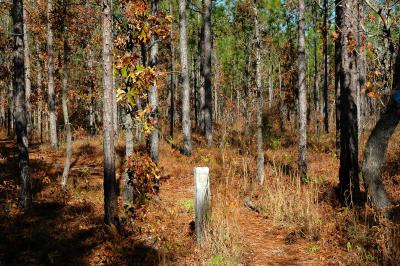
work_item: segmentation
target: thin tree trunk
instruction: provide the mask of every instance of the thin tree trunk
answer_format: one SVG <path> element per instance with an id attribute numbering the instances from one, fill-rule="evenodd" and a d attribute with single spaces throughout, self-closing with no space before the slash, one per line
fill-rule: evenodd
<path id="1" fill-rule="evenodd" d="M 204 59 L 203 67 L 204 85 L 205 97 L 204 116 L 205 136 L 207 141 L 207 145 L 210 146 L 212 145 L 212 91 L 212 84 L 211 61 L 212 48 L 211 45 L 211 22 L 212 4 L 212 0 L 203 0 L 203 16 L 204 26 L 203 39 Z"/>
<path id="2" fill-rule="evenodd" d="M 343 0 L 335 0 L 336 26 L 336 31 L 339 35 L 339 38 L 335 42 L 335 95 L 336 125 L 336 149 L 338 153 L 340 150 L 340 131 L 341 125 L 340 119 L 341 115 L 340 94 L 340 88 L 341 84 L 340 80 L 341 74 L 341 51 L 342 49 L 340 41 L 341 35 L 340 31 L 342 26 L 341 25 L 341 20 L 340 16 L 342 16 L 342 12 L 341 1 Z"/>
<path id="3" fill-rule="evenodd" d="M 317 53 L 318 49 L 317 42 L 317 11 L 315 7 L 313 7 L 314 17 L 313 21 L 314 25 L 314 35 L 313 39 L 314 49 L 314 81 L 313 85 L 314 85 L 313 89 L 314 107 L 315 116 L 316 130 L 316 134 L 318 142 L 319 142 L 320 138 L 320 127 L 321 117 L 320 110 L 319 85 L 318 64 L 318 58 Z M 324 79 L 325 81 L 325 76 Z"/>
<path id="4" fill-rule="evenodd" d="M 324 8 L 323 41 L 323 59 L 324 65 L 323 70 L 324 68 L 323 89 L 323 111 L 324 125 L 324 129 L 325 133 L 329 133 L 329 115 L 328 111 L 329 109 L 328 88 L 328 77 L 329 79 L 328 72 L 328 20 L 327 22 L 328 16 L 328 0 L 324 0 Z"/>
<path id="5" fill-rule="evenodd" d="M 256 135 L 257 141 L 257 174 L 256 179 L 261 186 L 264 182 L 265 175 L 264 170 L 264 150 L 263 135 L 262 112 L 263 108 L 262 89 L 261 72 L 260 74 L 261 68 L 261 48 L 259 28 L 258 13 L 257 3 L 258 2 L 254 1 L 254 15 L 255 13 L 254 22 L 255 33 L 256 45 L 255 49 L 256 61 L 256 68 L 255 72 L 256 80 L 256 87 L 257 109 L 257 131 Z"/>
<path id="6" fill-rule="evenodd" d="M 47 43 L 48 53 L 48 91 L 49 109 L 50 135 L 51 145 L 54 149 L 58 147 L 57 132 L 57 125 L 56 118 L 57 120 L 55 109 L 55 100 L 54 77 L 54 60 L 53 41 L 52 18 L 52 13 L 53 7 L 52 0 L 48 0 L 48 11 L 47 9 L 48 29 Z"/>
<path id="7" fill-rule="evenodd" d="M 179 0 L 179 18 L 180 40 L 180 55 L 182 74 L 181 72 L 182 92 L 182 122 L 183 140 L 183 144 L 182 153 L 185 155 L 191 155 L 192 150 L 191 135 L 190 105 L 190 88 L 189 79 L 188 58 L 188 54 L 186 24 L 186 0 Z"/>
<path id="8" fill-rule="evenodd" d="M 128 108 L 125 108 L 125 158 L 127 162 L 133 153 L 134 145 L 133 133 L 132 131 L 133 125 L 133 121 L 131 115 Z M 124 195 L 123 197 L 124 205 L 128 207 L 132 205 L 133 201 L 133 187 L 131 182 L 129 179 L 128 173 L 125 170 L 124 177 Z"/>
<path id="9" fill-rule="evenodd" d="M 151 106 L 151 110 L 150 115 L 154 122 L 154 130 L 150 133 L 148 142 L 150 156 L 154 162 L 158 163 L 159 159 L 159 140 L 158 117 L 158 100 L 157 81 L 155 80 L 150 90 L 149 95 L 149 102 Z M 154 68 L 157 64 L 158 58 L 158 42 L 157 37 L 153 34 L 151 43 L 150 62 L 150 66 Z M 158 7 L 158 0 L 152 0 L 151 3 L 152 15 L 157 17 Z"/>
<path id="10" fill-rule="evenodd" d="M 117 101 L 114 96 L 112 71 L 113 57 L 112 16 L 112 0 L 102 0 L 103 11 L 102 12 L 102 33 L 103 41 L 102 48 L 103 70 L 103 138 L 104 160 L 104 207 L 105 215 L 104 219 L 106 224 L 115 224 L 115 220 L 117 208 L 117 199 L 116 190 L 117 188 L 115 170 L 114 128 L 113 107 L 113 101 Z"/>
<path id="11" fill-rule="evenodd" d="M 298 64 L 299 70 L 298 74 L 299 76 L 298 80 L 299 84 L 298 106 L 299 114 L 298 116 L 299 120 L 299 159 L 298 163 L 299 167 L 299 173 L 301 178 L 305 178 L 307 175 L 307 161 L 306 157 L 307 147 L 307 99 L 306 91 L 305 76 L 306 69 L 305 48 L 305 7 L 304 0 L 299 0 L 299 8 L 298 41 Z"/>
<path id="12" fill-rule="evenodd" d="M 69 121 L 68 106 L 68 69 L 69 57 L 68 34 L 68 28 L 66 25 L 64 28 L 64 51 L 63 82 L 62 103 L 64 122 L 66 134 L 66 157 L 64 167 L 61 184 L 62 189 L 66 191 L 66 187 L 72 158 L 72 138 L 71 125 Z M 65 2 L 64 5 L 68 5 Z M 63 11 L 66 12 L 66 10 Z"/>
<path id="13" fill-rule="evenodd" d="M 90 100 L 89 107 L 89 131 L 91 136 L 95 135 L 96 131 L 95 115 L 94 106 L 94 102 L 95 100 L 93 94 L 94 87 L 95 85 L 92 76 L 91 76 L 90 80 L 89 89 L 89 102 Z M 93 55 L 91 50 L 87 53 L 89 53 L 88 58 L 88 67 L 91 74 L 92 75 L 93 71 Z"/>
<path id="14" fill-rule="evenodd" d="M 37 76 L 37 96 L 38 100 L 37 107 L 37 131 L 40 141 L 40 143 L 43 143 L 43 134 L 42 123 L 43 103 L 43 97 L 42 92 L 43 94 L 42 79 L 42 67 L 41 60 L 37 57 L 36 63 L 37 71 L 38 69 Z M 35 37 L 36 49 L 36 50 L 39 55 L 40 50 L 39 49 L 39 44 L 37 39 Z"/>
<path id="15" fill-rule="evenodd" d="M 341 30 L 341 34 L 340 38 L 342 47 L 340 61 L 341 65 L 340 86 L 340 148 L 340 168 L 339 172 L 340 188 L 340 195 L 344 204 L 352 204 L 359 194 L 359 178 L 358 174 L 359 170 L 358 161 L 358 133 L 356 95 L 359 84 L 357 69 L 357 47 L 352 44 L 351 40 L 357 40 L 357 1 L 353 0 L 347 0 L 338 6 L 340 10 L 339 15 Z"/>
<path id="16" fill-rule="evenodd" d="M 27 117 L 27 131 L 28 137 L 30 136 L 32 127 L 32 123 L 30 114 L 31 114 L 30 102 L 31 86 L 31 77 L 30 56 L 30 50 L 28 36 L 27 31 L 28 33 L 27 26 L 27 16 L 25 8 L 23 9 L 24 31 L 24 44 L 25 76 L 25 95 L 26 99 Z"/>
<path id="17" fill-rule="evenodd" d="M 14 41 L 13 58 L 13 92 L 15 107 L 15 121 L 16 129 L 19 164 L 19 173 L 21 190 L 19 196 L 19 206 L 25 209 L 29 209 L 32 203 L 31 180 L 29 173 L 29 152 L 27 130 L 27 115 L 25 91 L 24 60 L 24 44 L 23 39 L 24 35 L 23 24 L 23 0 L 13 0 L 12 12 Z"/>
<path id="18" fill-rule="evenodd" d="M 170 103 L 170 130 L 169 128 L 171 138 L 173 138 L 174 134 L 175 113 L 175 98 L 174 69 L 175 61 L 174 63 L 175 55 L 174 45 L 173 36 L 173 25 L 171 25 L 170 42 L 170 47 L 169 45 L 170 51 L 170 96 L 171 94 Z M 172 16 L 172 6 L 170 6 L 170 12 Z"/>

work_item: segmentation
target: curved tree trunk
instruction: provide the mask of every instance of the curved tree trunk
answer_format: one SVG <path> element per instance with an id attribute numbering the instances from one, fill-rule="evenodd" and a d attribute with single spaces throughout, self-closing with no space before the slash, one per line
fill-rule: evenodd
<path id="1" fill-rule="evenodd" d="M 189 80 L 188 57 L 187 37 L 186 26 L 186 0 L 179 0 L 179 17 L 180 39 L 180 53 L 181 67 L 182 97 L 182 123 L 183 139 L 183 144 L 182 153 L 185 155 L 191 155 L 192 150 L 191 135 L 190 105 L 190 87 Z"/>
<path id="2" fill-rule="evenodd" d="M 13 86 L 14 108 L 17 142 L 19 157 L 20 182 L 21 188 L 19 198 L 19 204 L 21 207 L 26 209 L 30 207 L 32 202 L 31 185 L 31 179 L 29 173 L 29 154 L 27 130 L 27 114 L 25 92 L 24 60 L 23 23 L 23 0 L 13 0 L 12 12 L 14 41 L 13 66 L 14 70 L 13 81 Z"/>
<path id="3" fill-rule="evenodd" d="M 114 96 L 112 70 L 113 60 L 113 56 L 112 52 L 113 48 L 112 27 L 112 0 L 103 0 L 102 3 L 103 8 L 102 15 L 102 29 L 103 45 L 102 49 L 103 69 L 103 139 L 104 161 L 104 207 L 105 215 L 104 220 L 106 224 L 114 224 L 117 208 L 117 199 L 116 190 L 117 186 L 116 181 L 115 169 L 114 128 L 114 123 L 113 114 L 114 116 L 113 101 L 117 101 Z"/>
<path id="4" fill-rule="evenodd" d="M 62 189 L 65 191 L 68 178 L 70 168 L 71 164 L 72 154 L 72 139 L 71 126 L 69 121 L 68 108 L 68 69 L 69 51 L 67 35 L 68 36 L 67 28 L 65 25 L 64 30 L 64 52 L 63 81 L 62 104 L 64 121 L 66 134 L 66 157 L 64 167 L 61 184 Z"/>
<path id="5" fill-rule="evenodd" d="M 48 37 L 47 41 L 48 53 L 48 89 L 49 111 L 50 133 L 50 137 L 51 145 L 54 149 L 58 147 L 56 118 L 57 120 L 55 109 L 55 100 L 54 77 L 54 60 L 53 41 L 52 18 L 51 19 L 53 6 L 52 4 L 52 0 L 48 0 L 48 8 L 47 12 L 48 26 Z"/>
<path id="6" fill-rule="evenodd" d="M 153 119 L 155 127 L 153 131 L 150 133 L 148 143 L 150 156 L 154 162 L 158 163 L 159 159 L 159 140 L 158 117 L 158 100 L 157 81 L 155 80 L 150 90 L 149 95 L 149 101 L 151 108 L 150 117 Z M 150 62 L 150 66 L 154 68 L 157 64 L 158 58 L 158 42 L 157 37 L 153 34 L 151 43 Z M 152 0 L 151 3 L 152 15 L 157 17 L 158 7 L 158 0 Z"/>
<path id="7" fill-rule="evenodd" d="M 386 152 L 389 140 L 400 121 L 400 53 L 397 52 L 393 75 L 393 90 L 392 97 L 386 109 L 378 121 L 367 142 L 365 150 L 365 156 L 362 171 L 367 193 L 370 200 L 375 206 L 382 209 L 390 206 L 390 202 L 385 191 L 381 176 L 382 174 L 382 168 L 386 160 Z"/>
<path id="8" fill-rule="evenodd" d="M 264 170 L 264 150 L 263 135 L 262 114 L 263 106 L 262 89 L 261 72 L 260 74 L 261 68 L 261 49 L 259 28 L 257 3 L 258 2 L 254 1 L 254 22 L 256 45 L 255 49 L 256 59 L 256 69 L 255 73 L 256 83 L 257 112 L 257 130 L 256 134 L 257 144 L 257 174 L 256 179 L 261 186 L 264 182 L 265 175 Z"/>
<path id="9" fill-rule="evenodd" d="M 299 157 L 298 161 L 299 169 L 299 173 L 301 178 L 305 178 L 307 175 L 307 163 L 306 159 L 307 145 L 307 100 L 305 78 L 306 71 L 305 46 L 305 15 L 304 17 L 305 7 L 304 0 L 299 0 L 299 4 L 298 8 L 299 10 L 298 39 L 298 66 L 299 70 L 298 74 L 299 76 L 298 80 L 299 84 L 298 106 L 299 114 L 298 116 L 299 120 Z"/>

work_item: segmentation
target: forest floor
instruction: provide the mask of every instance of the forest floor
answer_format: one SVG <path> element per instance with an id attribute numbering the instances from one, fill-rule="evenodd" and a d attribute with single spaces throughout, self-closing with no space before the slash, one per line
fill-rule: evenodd
<path id="1" fill-rule="evenodd" d="M 17 163 L 15 142 L 1 133 L 0 138 L 0 259 L 0 265 L 41 265 L 45 264 L 66 265 L 232 265 L 304 265 L 373 264 L 375 258 L 369 261 L 366 246 L 361 250 L 339 234 L 343 229 L 339 223 L 349 216 L 348 209 L 340 207 L 335 200 L 334 189 L 337 183 L 336 175 L 338 166 L 336 156 L 328 151 L 310 151 L 309 156 L 309 175 L 323 179 L 317 189 L 318 212 L 323 215 L 306 217 L 301 210 L 300 221 L 287 221 L 263 210 L 263 190 L 254 188 L 249 179 L 252 174 L 253 159 L 230 147 L 208 148 L 196 148 L 191 158 L 183 156 L 164 141 L 161 141 L 160 156 L 161 180 L 159 194 L 131 214 L 121 210 L 120 215 L 129 226 L 119 233 L 103 225 L 102 162 L 103 158 L 100 137 L 85 137 L 75 141 L 73 147 L 73 161 L 69 179 L 69 192 L 61 192 L 60 183 L 64 160 L 64 147 L 56 150 L 46 145 L 30 144 L 30 163 L 34 194 L 33 208 L 26 213 L 17 208 Z M 202 245 L 196 245 L 192 227 L 194 217 L 193 202 L 193 166 L 210 166 L 212 193 L 212 223 Z M 267 169 L 276 169 L 279 163 L 279 171 L 266 170 L 267 174 L 266 180 L 271 179 L 280 171 L 282 176 L 291 169 L 296 154 L 294 146 L 266 151 Z M 122 142 L 117 148 L 117 158 L 118 181 L 122 173 L 124 152 Z M 260 207 L 260 214 L 244 206 L 245 196 L 250 196 Z M 294 202 L 283 202 L 283 204 L 302 205 L 294 197 Z M 310 218 L 318 224 L 315 228 L 310 225 Z M 194 142 L 200 145 L 201 141 L 195 137 Z M 303 196 L 302 191 L 296 190 L 299 197 Z M 320 233 L 316 236 L 312 233 L 314 229 Z M 313 210 L 311 205 L 304 208 Z"/>

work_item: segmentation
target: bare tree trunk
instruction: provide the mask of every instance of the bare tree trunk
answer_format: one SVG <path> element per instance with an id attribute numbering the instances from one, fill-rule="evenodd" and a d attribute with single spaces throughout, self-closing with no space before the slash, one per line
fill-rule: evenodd
<path id="1" fill-rule="evenodd" d="M 89 101 L 90 99 L 89 108 L 89 131 L 92 136 L 96 134 L 96 124 L 95 119 L 94 102 L 95 100 L 93 94 L 94 87 L 95 85 L 93 80 L 91 76 L 89 87 Z M 92 76 L 93 70 L 93 55 L 91 50 L 89 50 L 88 55 L 88 67 L 91 74 Z"/>
<path id="2" fill-rule="evenodd" d="M 63 82 L 62 103 L 64 122 L 66 134 L 66 157 L 64 167 L 61 184 L 62 189 L 66 191 L 66 187 L 72 158 L 72 138 L 71 125 L 69 121 L 68 106 L 68 69 L 69 57 L 68 34 L 68 28 L 66 25 L 64 28 L 64 51 Z M 64 6 L 65 10 L 66 6 Z M 67 5 L 66 3 L 63 4 Z M 63 11 L 66 12 L 66 10 Z"/>
<path id="3" fill-rule="evenodd" d="M 305 76 L 306 69 L 305 48 L 305 15 L 304 17 L 305 7 L 304 0 L 299 0 L 299 4 L 298 8 L 299 12 L 298 37 L 298 64 L 299 70 L 298 74 L 299 76 L 298 80 L 299 84 L 298 107 L 299 113 L 298 118 L 299 116 L 299 159 L 298 163 L 299 167 L 299 173 L 301 178 L 305 178 L 307 175 L 307 161 L 306 157 L 307 147 L 307 99 L 306 91 Z"/>
<path id="4" fill-rule="evenodd" d="M 358 44 L 359 54 L 357 58 L 357 65 L 359 76 L 359 81 L 357 95 L 357 118 L 358 122 L 359 136 L 360 136 L 363 130 L 363 120 L 364 98 L 362 91 L 365 85 L 366 81 L 366 49 L 364 41 L 366 35 L 363 29 L 362 24 L 364 20 L 364 7 L 363 2 L 358 2 L 358 11 L 357 26 L 359 34 L 358 37 Z"/>
<path id="5" fill-rule="evenodd" d="M 262 89 L 261 72 L 260 74 L 261 68 L 261 51 L 260 34 L 258 16 L 258 10 L 257 3 L 258 2 L 254 1 L 254 22 L 256 45 L 255 49 L 256 59 L 256 69 L 255 73 L 256 77 L 256 86 L 257 108 L 257 131 L 256 135 L 257 141 L 257 174 L 256 179 L 261 186 L 264 182 L 265 175 L 264 170 L 264 152 L 263 133 L 262 114 L 263 106 Z"/>
<path id="6" fill-rule="evenodd" d="M 323 5 L 324 5 L 324 9 L 323 40 L 323 59 L 324 64 L 323 93 L 323 109 L 324 127 L 324 131 L 329 134 L 329 115 L 328 111 L 329 109 L 328 88 L 328 77 L 329 79 L 328 72 L 328 20 L 328 0 L 324 0 Z"/>
<path id="7" fill-rule="evenodd" d="M 57 132 L 57 125 L 56 118 L 57 120 L 55 109 L 55 101 L 54 78 L 54 60 L 53 41 L 52 18 L 51 19 L 53 9 L 52 0 L 48 0 L 48 11 L 47 9 L 48 29 L 47 43 L 48 53 L 48 89 L 49 111 L 50 131 L 50 135 L 51 145 L 54 149 L 58 147 Z"/>
<path id="8" fill-rule="evenodd" d="M 188 57 L 187 37 L 186 26 L 186 0 L 179 0 L 179 18 L 180 40 L 180 55 L 182 74 L 181 72 L 182 92 L 182 119 L 183 143 L 182 153 L 186 155 L 191 155 L 192 150 L 191 135 L 190 105 L 190 87 L 189 80 Z"/>
<path id="9" fill-rule="evenodd" d="M 36 66 L 38 70 L 37 77 L 37 96 L 38 100 L 37 107 L 37 131 L 40 141 L 40 143 L 43 143 L 43 131 L 42 127 L 43 121 L 42 123 L 43 103 L 43 97 L 42 92 L 43 94 L 42 75 L 42 66 L 41 62 L 39 58 L 37 58 L 36 62 Z M 35 37 L 36 49 L 36 50 L 39 55 L 39 43 L 37 39 Z"/>
<path id="10" fill-rule="evenodd" d="M 25 91 L 27 114 L 27 131 L 28 137 L 30 136 L 32 127 L 31 114 L 30 102 L 31 86 L 31 77 L 30 56 L 30 50 L 28 36 L 27 31 L 28 33 L 27 26 L 27 17 L 25 8 L 23 9 L 24 31 L 24 49 L 25 71 Z"/>
<path id="11" fill-rule="evenodd" d="M 175 60 L 174 62 L 175 57 L 175 53 L 173 37 L 173 25 L 171 25 L 170 42 L 170 47 L 169 45 L 170 51 L 170 92 L 171 96 L 170 101 L 170 135 L 172 139 L 174 135 L 175 114 L 175 95 L 174 70 Z M 172 16 L 172 6 L 170 6 L 170 12 Z"/>
<path id="12" fill-rule="evenodd" d="M 15 107 L 15 120 L 18 150 L 20 183 L 21 188 L 19 198 L 19 206 L 25 209 L 29 209 L 32 203 L 31 180 L 29 173 L 29 152 L 27 130 L 27 115 L 25 91 L 24 60 L 24 44 L 23 39 L 24 35 L 23 28 L 23 0 L 13 0 L 12 12 L 14 45 L 13 58 L 13 91 Z"/>
<path id="13" fill-rule="evenodd" d="M 340 37 L 335 41 L 335 95 L 336 125 L 336 149 L 338 153 L 340 150 L 340 132 L 341 124 L 340 120 L 341 114 L 340 116 L 341 111 L 340 98 L 340 88 L 341 84 L 340 80 L 341 76 L 341 54 L 342 46 L 341 48 Z M 336 30 L 340 36 L 341 24 L 341 20 L 340 15 L 341 17 L 342 9 L 341 4 L 342 0 L 335 0 L 336 26 Z"/>
<path id="14" fill-rule="evenodd" d="M 207 145 L 210 146 L 212 145 L 212 84 L 211 61 L 212 48 L 211 45 L 211 22 L 212 4 L 212 0 L 203 0 L 203 19 L 204 23 L 203 42 L 204 55 L 203 62 L 204 60 L 203 67 L 204 85 L 205 97 L 204 116 L 205 136 L 207 141 Z"/>
<path id="15" fill-rule="evenodd" d="M 115 163 L 114 134 L 113 101 L 117 101 L 114 96 L 112 72 L 113 58 L 112 15 L 112 0 L 102 0 L 103 11 L 102 12 L 102 29 L 103 45 L 102 49 L 103 69 L 103 138 L 104 160 L 104 207 L 105 215 L 104 220 L 106 224 L 115 224 L 115 220 L 117 208 L 117 199 L 116 190 L 117 188 L 115 170 Z"/>
<path id="16" fill-rule="evenodd" d="M 338 19 L 340 19 L 341 31 L 340 39 L 342 47 L 340 61 L 341 65 L 340 86 L 340 166 L 339 174 L 340 185 L 340 195 L 344 204 L 352 204 L 353 200 L 359 195 L 359 178 L 358 174 L 359 170 L 358 161 L 358 133 L 356 95 L 359 84 L 357 69 L 357 47 L 353 46 L 351 40 L 357 40 L 357 0 L 347 0 L 339 5 L 339 10 Z"/>
<path id="17" fill-rule="evenodd" d="M 316 134 L 318 142 L 319 142 L 320 138 L 320 124 L 321 120 L 320 107 L 319 83 L 318 66 L 318 58 L 317 53 L 318 49 L 317 42 L 317 35 L 316 37 L 317 31 L 317 11 L 315 6 L 313 6 L 314 18 L 313 17 L 314 31 L 315 31 L 313 39 L 314 49 L 314 85 L 313 89 L 314 107 L 315 116 L 316 130 Z M 324 79 L 325 81 L 325 76 Z"/>
<path id="18" fill-rule="evenodd" d="M 149 101 L 151 108 L 150 117 L 153 119 L 155 127 L 153 131 L 150 133 L 148 143 L 150 156 L 154 162 L 158 163 L 159 159 L 159 139 L 158 116 L 158 100 L 157 81 L 155 80 L 150 90 L 149 95 Z M 150 62 L 150 66 L 154 68 L 157 64 L 158 58 L 158 41 L 155 35 L 153 34 L 151 42 Z M 151 3 L 152 15 L 157 17 L 158 9 L 158 0 L 152 0 Z"/>

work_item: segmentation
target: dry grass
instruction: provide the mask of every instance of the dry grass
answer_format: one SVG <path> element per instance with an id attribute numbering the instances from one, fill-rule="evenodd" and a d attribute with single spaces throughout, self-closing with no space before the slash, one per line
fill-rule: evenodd
<path id="1" fill-rule="evenodd" d="M 317 239 L 321 230 L 322 222 L 319 212 L 320 206 L 318 201 L 319 197 L 319 180 L 309 180 L 307 185 L 302 185 L 300 179 L 297 175 L 286 176 L 283 172 L 282 168 L 274 165 L 273 174 L 260 190 L 260 195 L 257 202 L 263 212 L 276 224 L 284 224 L 295 228 L 308 236 L 309 239 Z"/>

